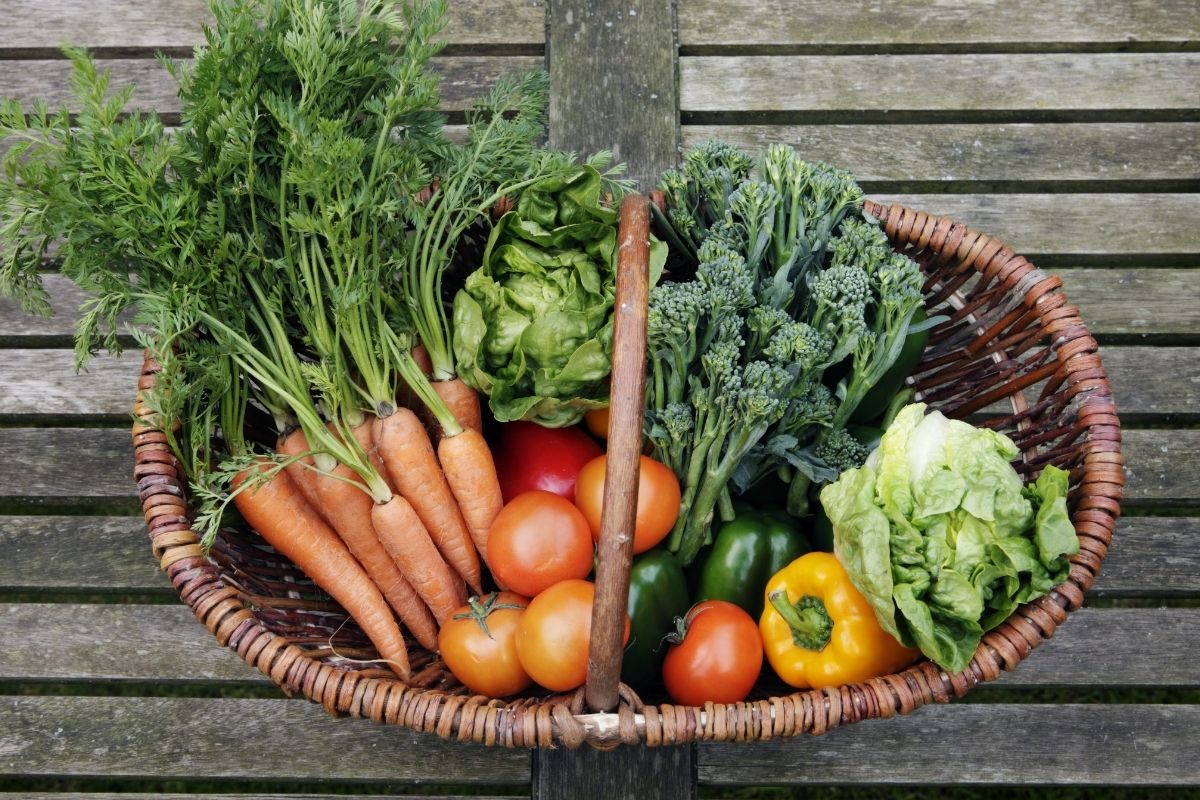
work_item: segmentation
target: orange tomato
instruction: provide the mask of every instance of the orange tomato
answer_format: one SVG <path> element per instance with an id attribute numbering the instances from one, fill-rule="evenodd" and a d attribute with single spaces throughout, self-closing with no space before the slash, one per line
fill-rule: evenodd
<path id="1" fill-rule="evenodd" d="M 739 702 L 749 694 L 761 670 L 763 658 L 763 644 L 757 625 L 747 612 L 734 604 L 718 600 L 710 600 L 695 605 L 685 617 L 686 630 L 682 642 L 671 646 L 664 660 L 663 675 L 665 687 L 672 698 L 681 705 L 702 706 L 705 702 L 724 703 Z"/>
<path id="2" fill-rule="evenodd" d="M 601 439 L 607 439 L 610 415 L 608 406 L 603 408 L 594 409 L 586 413 L 584 417 L 584 423 L 589 432 L 594 436 Z"/>
<path id="3" fill-rule="evenodd" d="M 523 667 L 536 683 L 553 691 L 565 692 L 581 686 L 586 680 L 592 609 L 595 593 L 594 583 L 583 580 L 565 580 L 550 587 L 534 598 L 518 623 L 516 635 L 517 654 Z M 628 642 L 629 620 L 626 615 L 624 641 Z"/>
<path id="4" fill-rule="evenodd" d="M 567 579 L 582 579 L 592 570 L 594 548 L 587 521 L 579 509 L 568 500 L 551 492 L 536 490 L 520 494 L 501 509 L 488 532 L 487 563 L 499 583 L 518 593 L 532 597 L 554 584 Z"/>
<path id="5" fill-rule="evenodd" d="M 672 470 L 656 460 L 644 455 L 640 456 L 638 494 L 633 550 L 635 554 L 649 550 L 665 538 L 675 524 L 679 513 L 681 494 L 679 482 Z M 584 465 L 576 481 L 576 504 L 586 517 L 594 539 L 599 539 L 605 480 L 606 456 L 602 455 Z"/>
<path id="6" fill-rule="evenodd" d="M 468 604 L 457 609 L 439 630 L 438 644 L 442 658 L 455 677 L 473 692 L 491 697 L 505 697 L 521 691 L 531 684 L 532 680 L 521 665 L 516 648 L 516 629 L 530 600 L 511 592 L 493 592 L 482 598 L 471 598 Z"/>

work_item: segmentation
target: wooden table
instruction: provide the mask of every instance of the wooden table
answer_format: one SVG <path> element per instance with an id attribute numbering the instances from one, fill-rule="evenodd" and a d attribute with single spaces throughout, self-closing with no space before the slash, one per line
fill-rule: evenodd
<path id="1" fill-rule="evenodd" d="M 612 797 L 633 786 L 639 796 L 693 796 L 697 786 L 842 784 L 1100 786 L 1198 786 L 1200 534 L 1200 290 L 1200 156 L 1200 14 L 1193 0 L 957 2 L 831 3 L 827 0 L 679 1 L 464 0 L 452 4 L 451 46 L 439 61 L 447 110 L 455 113 L 502 71 L 548 64 L 555 84 L 551 128 L 555 141 L 585 150 L 615 146 L 640 177 L 652 175 L 676 158 L 676 149 L 715 135 L 752 147 L 776 140 L 855 171 L 871 195 L 957 218 L 1005 240 L 1040 266 L 1057 272 L 1099 339 L 1125 426 L 1128 479 L 1125 517 L 1086 608 L 1016 670 L 958 702 L 787 742 L 596 753 L 537 753 L 446 744 L 434 737 L 328 717 L 312 704 L 283 698 L 264 678 L 217 645 L 174 596 L 151 556 L 132 490 L 127 423 L 138 358 L 99 356 L 82 376 L 72 372 L 71 324 L 80 295 L 55 274 L 46 279 L 61 316 L 40 321 L 0 301 L 0 797 L 134 797 L 130 793 L 207 791 L 212 798 L 319 795 L 339 787 L 369 794 L 408 793 Z M 186 58 L 207 14 L 202 0 L 4 0 L 0 28 L 0 94 L 64 99 L 68 66 L 55 49 L 64 40 L 87 45 L 111 67 L 116 83 L 137 80 L 136 104 L 171 116 L 179 109 L 168 79 L 151 58 L 156 50 Z"/>

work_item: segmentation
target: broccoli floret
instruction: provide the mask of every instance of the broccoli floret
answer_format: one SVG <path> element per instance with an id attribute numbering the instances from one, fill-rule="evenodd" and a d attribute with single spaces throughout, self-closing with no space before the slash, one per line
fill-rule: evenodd
<path id="1" fill-rule="evenodd" d="M 768 360 L 789 370 L 796 375 L 807 374 L 820 369 L 828 362 L 833 348 L 833 343 L 829 336 L 804 322 L 789 321 L 777 330 L 762 353 Z"/>
<path id="2" fill-rule="evenodd" d="M 722 311 L 738 312 L 754 305 L 755 276 L 743 256 L 729 250 L 714 258 L 700 262 L 697 271 L 697 280 L 707 291 L 716 317 L 723 317 Z"/>
<path id="3" fill-rule="evenodd" d="M 814 452 L 817 457 L 821 459 L 831 468 L 840 474 L 846 470 L 860 467 L 865 463 L 869 453 L 868 449 L 843 428 L 834 428 L 826 431 L 817 445 Z"/>
<path id="4" fill-rule="evenodd" d="M 835 344 L 828 363 L 837 363 L 854 350 L 867 327 L 865 316 L 871 293 L 870 279 L 865 270 L 855 265 L 843 264 L 822 271 L 813 284 L 811 295 L 812 312 L 810 318 L 810 325 L 828 336 Z"/>
<path id="5" fill-rule="evenodd" d="M 667 170 L 660 179 L 659 186 L 666 198 L 669 210 L 667 217 L 679 242 L 687 248 L 693 256 L 704 240 L 710 228 L 725 218 L 728 198 L 741 183 L 748 179 L 753 162 L 749 157 L 732 145 L 711 139 L 688 153 L 680 170 Z"/>
<path id="6" fill-rule="evenodd" d="M 660 410 L 647 412 L 646 425 L 647 436 L 654 445 L 656 457 L 681 477 L 687 462 L 688 455 L 692 442 L 695 420 L 692 406 L 685 402 L 673 402 Z"/>
<path id="7" fill-rule="evenodd" d="M 669 404 L 683 399 L 689 371 L 698 353 L 698 330 L 705 310 L 708 305 L 708 293 L 697 281 L 657 284 L 650 293 L 647 327 L 648 351 L 651 355 L 654 407 L 660 409 Z"/>
<path id="8" fill-rule="evenodd" d="M 781 200 L 778 190 L 770 184 L 759 181 L 745 181 L 729 196 L 727 218 L 740 233 L 745 245 L 745 257 L 752 270 L 757 273 L 772 242 L 776 212 Z"/>

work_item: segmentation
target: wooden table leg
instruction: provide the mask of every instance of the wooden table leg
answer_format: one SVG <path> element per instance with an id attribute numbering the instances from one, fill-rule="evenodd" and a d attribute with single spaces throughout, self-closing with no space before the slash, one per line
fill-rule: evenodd
<path id="1" fill-rule="evenodd" d="M 690 800 L 695 797 L 695 747 L 691 744 L 666 747 L 623 746 L 607 753 L 584 746 L 572 751 L 564 748 L 554 750 L 540 749 L 533 752 L 532 800 L 613 800 L 658 798 L 662 800 Z"/>

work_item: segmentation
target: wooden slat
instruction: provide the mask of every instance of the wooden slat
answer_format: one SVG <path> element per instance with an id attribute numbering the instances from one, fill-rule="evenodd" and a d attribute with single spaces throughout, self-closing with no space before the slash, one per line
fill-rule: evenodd
<path id="1" fill-rule="evenodd" d="M 226 648 L 220 646 L 185 606 L 144 605 L 0 604 L 0 624 L 6 632 L 5 646 L 0 649 L 0 681 L 35 682 L 129 681 L 180 684 L 267 685 L 267 679 Z M 1069 621 L 1013 672 L 1005 674 L 996 685 L 1012 689 L 1136 687 L 1194 688 L 1200 686 L 1200 662 L 1190 657 L 1195 642 L 1200 640 L 1200 608 L 1121 609 L 1083 609 L 1069 617 Z"/>
<path id="2" fill-rule="evenodd" d="M 262 794 L 194 793 L 180 794 L 158 793 L 124 793 L 93 792 L 77 793 L 38 792 L 35 800 L 345 800 L 346 794 Z M 514 795 L 497 796 L 473 794 L 469 797 L 458 795 L 380 795 L 370 794 L 371 800 L 527 800 L 527 796 L 518 797 Z M 27 793 L 9 793 L 0 791 L 0 800 L 31 800 Z"/>
<path id="3" fill-rule="evenodd" d="M 129 593 L 170 595 L 174 592 L 151 556 L 141 517 L 53 516 L 0 515 L 0 552 L 8 556 L 0 560 L 0 592 L 75 593 Z M 1194 597 L 1200 594 L 1200 549 L 1195 546 L 1200 519 L 1192 517 L 1125 517 L 1119 521 L 1115 539 L 1092 592 L 1097 597 Z M 88 559 L 77 558 L 80 542 L 87 542 Z"/>
<path id="4" fill-rule="evenodd" d="M 469 109 L 473 101 L 483 96 L 501 75 L 540 68 L 544 65 L 541 57 L 454 56 L 435 59 L 433 67 L 442 76 L 441 87 L 442 109 L 448 111 Z M 0 61 L 0 85 L 5 96 L 17 99 L 27 106 L 34 98 L 45 98 L 53 108 L 65 103 L 74 109 L 70 84 L 71 64 L 63 60 Z M 127 110 L 153 110 L 164 115 L 177 115 L 180 109 L 175 83 L 156 60 L 144 59 L 104 59 L 97 62 L 100 69 L 110 71 L 113 91 L 135 83 L 136 89 Z"/>
<path id="5" fill-rule="evenodd" d="M 0 775 L 75 777 L 90 776 L 221 780 L 231 778 L 408 783 L 514 785 L 530 782 L 530 751 L 461 744 L 397 727 L 387 729 L 365 720 L 335 719 L 306 701 L 157 698 L 79 697 L 0 697 Z"/>
<path id="6" fill-rule="evenodd" d="M 0 551 L 6 555 L 0 559 L 0 591 L 19 592 L 34 590 L 42 592 L 139 593 L 174 594 L 173 589 L 151 554 L 144 520 L 140 517 L 0 515 Z M 81 550 L 87 553 L 86 557 L 80 557 Z"/>
<path id="7" fill-rule="evenodd" d="M 1094 0 L 1047 3 L 1036 0 L 1009 0 L 997 3 L 931 3 L 926 0 L 890 0 L 886 4 L 834 3 L 810 0 L 680 0 L 678 13 L 680 46 L 866 45 L 879 47 L 927 44 L 942 48 L 956 45 L 1019 44 L 1083 44 L 1106 43 L 1116 48 L 1139 42 L 1186 44 L 1200 37 L 1200 23 L 1191 0 L 1136 0 L 1119 3 L 1101 3 Z"/>
<path id="8" fill-rule="evenodd" d="M 0 363 L 0 384 L 5 386 L 6 394 L 0 397 L 0 418 L 10 418 L 20 422 L 39 418 L 61 422 L 70 417 L 98 418 L 116 422 L 128 419 L 141 360 L 139 352 L 129 351 L 119 358 L 105 355 L 94 358 L 86 373 L 75 373 L 73 353 L 66 350 L 42 349 L 14 349 L 6 352 Z M 1193 348 L 1167 347 L 1108 346 L 1101 353 L 1121 412 L 1142 417 L 1196 414 L 1200 409 L 1200 363 Z M 1136 308 L 1129 311 L 1142 314 L 1145 310 Z"/>
<path id="9" fill-rule="evenodd" d="M 1093 332 L 1100 335 L 1150 334 L 1155 335 L 1192 334 L 1200 329 L 1200 302 L 1180 302 L 1180 298 L 1195 297 L 1197 293 L 1197 271 L 1193 269 L 1056 269 L 1052 271 L 1063 279 L 1065 289 L 1071 302 L 1080 308 L 1084 318 Z M 11 346 L 43 347 L 42 341 L 51 340 L 55 346 L 69 342 L 77 315 L 75 311 L 85 297 L 69 280 L 58 274 L 48 274 L 43 278 L 57 316 L 44 318 L 23 314 L 12 300 L 0 300 L 0 339 Z M 22 345 L 21 337 L 30 337 L 30 344 Z"/>
<path id="10" fill-rule="evenodd" d="M 680 107 L 683 112 L 821 112 L 918 111 L 1033 112 L 1130 109 L 1187 111 L 1197 107 L 1194 86 L 1200 82 L 1200 55 L 1191 53 L 1081 54 L 1000 54 L 828 56 L 704 56 L 680 58 Z"/>
<path id="11" fill-rule="evenodd" d="M 859 181 L 868 184 L 887 182 L 968 182 L 1053 184 L 1064 181 L 1100 184 L 1105 181 L 1175 181 L 1200 179 L 1200 159 L 1196 159 L 1195 144 L 1200 134 L 1200 123 L 1133 123 L 958 124 L 906 125 L 688 125 L 681 128 L 685 150 L 711 138 L 726 140 L 754 153 L 775 142 L 791 144 L 808 160 L 824 161 L 851 170 Z"/>
<path id="12" fill-rule="evenodd" d="M 822 736 L 756 745 L 701 743 L 696 751 L 700 784 L 748 785 L 765 783 L 790 785 L 839 784 L 1042 784 L 1084 786 L 1113 785 L 1120 786 L 1193 785 L 1200 781 L 1200 764 L 1195 757 L 1195 743 L 1200 735 L 1200 707 L 1188 705 L 1027 705 L 959 703 L 921 708 L 906 717 L 872 721 L 835 729 Z"/>
<path id="13" fill-rule="evenodd" d="M 201 26 L 213 22 L 206 0 L 158 0 L 148 3 L 137 0 L 94 0 L 85 4 L 70 0 L 8 0 L 5 4 L 5 25 L 0 30 L 0 50 L 50 50 L 68 42 L 94 49 L 144 50 L 189 48 L 203 43 Z M 544 41 L 544 9 L 541 0 L 451 0 L 445 40 L 456 45 L 542 45 Z"/>
<path id="14" fill-rule="evenodd" d="M 1163 255 L 1200 254 L 1200 227 L 1184 222 L 1200 217 L 1200 194 L 1180 193 L 1129 194 L 994 194 L 990 195 L 890 194 L 874 196 L 881 202 L 898 202 L 916 209 L 953 218 L 977 230 L 1002 240 L 1017 252 L 1031 258 L 1050 255 L 1060 262 L 1065 256 L 1129 257 L 1132 265 L 1136 256 L 1147 254 Z"/>
<path id="15" fill-rule="evenodd" d="M 17 455 L 0 460 L 0 501 L 39 503 L 89 502 L 129 502 L 135 499 L 129 433 L 123 429 L 56 428 L 0 428 L 0 453 Z M 1200 503 L 1200 430 L 1126 430 L 1123 434 L 1123 449 L 1127 465 L 1126 501 L 1138 505 L 1192 505 Z"/>
<path id="16" fill-rule="evenodd" d="M 183 683 L 267 684 L 267 678 L 243 661 L 234 651 L 220 645 L 185 605 L 148 605 L 0 604 L 0 623 L 9 641 L 0 651 L 0 680 L 35 681 L 145 681 Z"/>

